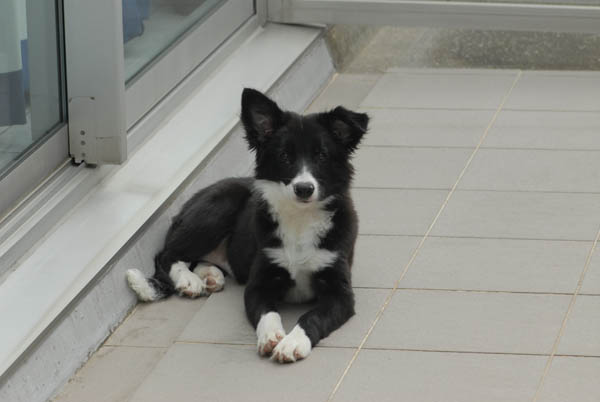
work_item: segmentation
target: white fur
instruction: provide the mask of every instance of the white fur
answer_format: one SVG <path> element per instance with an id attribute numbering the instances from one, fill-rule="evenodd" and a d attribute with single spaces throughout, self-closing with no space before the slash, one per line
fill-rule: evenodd
<path id="1" fill-rule="evenodd" d="M 305 358 L 311 353 L 311 342 L 302 328 L 297 324 L 292 331 L 280 341 L 273 351 L 272 355 L 272 359 L 281 363 L 292 362 Z"/>
<path id="2" fill-rule="evenodd" d="M 126 277 L 129 285 L 133 291 L 137 294 L 139 300 L 146 302 L 150 302 L 155 300 L 158 298 L 158 294 L 145 277 L 142 272 L 136 269 L 129 269 L 126 273 Z"/>
<path id="3" fill-rule="evenodd" d="M 265 355 L 270 353 L 278 342 L 285 337 L 285 331 L 283 328 L 280 315 L 276 312 L 269 312 L 269 313 L 262 315 L 256 329 L 257 339 L 258 337 L 257 345 L 258 351 L 260 355 Z"/>
<path id="4" fill-rule="evenodd" d="M 223 274 L 220 269 L 213 265 L 208 263 L 199 263 L 194 270 L 193 273 L 197 275 L 200 279 L 204 280 L 206 287 L 209 292 L 217 292 L 223 289 L 225 284 L 225 278 Z M 210 278 L 214 281 L 214 285 L 208 285 L 208 279 Z"/>
<path id="5" fill-rule="evenodd" d="M 176 290 L 182 295 L 193 298 L 207 294 L 205 281 L 195 274 L 190 271 L 186 263 L 179 261 L 171 266 L 169 275 L 174 284 Z"/>
<path id="6" fill-rule="evenodd" d="M 296 285 L 285 298 L 289 301 L 299 302 L 309 300 L 314 296 L 310 284 L 310 276 L 319 270 L 332 265 L 337 257 L 337 253 L 324 249 L 317 248 L 320 240 L 331 229 L 333 212 L 323 209 L 332 198 L 306 203 L 297 201 L 293 191 L 292 185 L 263 180 L 257 180 L 256 187 L 262 194 L 263 198 L 267 201 L 271 215 L 278 223 L 276 234 L 281 240 L 283 246 L 279 248 L 264 248 L 264 253 L 271 261 L 288 270 L 292 279 L 296 280 Z M 301 176 L 309 173 L 303 172 Z"/>

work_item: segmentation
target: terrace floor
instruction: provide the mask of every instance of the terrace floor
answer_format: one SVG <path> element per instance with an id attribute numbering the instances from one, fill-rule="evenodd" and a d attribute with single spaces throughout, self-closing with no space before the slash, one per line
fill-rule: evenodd
<path id="1" fill-rule="evenodd" d="M 353 192 L 361 220 L 353 278 L 357 301 L 357 314 L 347 324 L 319 344 L 305 361 L 282 366 L 257 355 L 254 332 L 243 315 L 242 288 L 229 279 L 225 290 L 206 299 L 186 300 L 177 297 L 138 307 L 56 397 L 54 402 L 181 401 L 394 401 L 429 402 L 482 401 L 597 402 L 600 398 L 600 250 L 596 247 L 600 226 L 600 73 L 499 70 L 392 69 L 380 74 L 338 74 L 308 110 L 315 111 L 341 104 L 370 113 L 373 125 L 356 157 L 357 174 Z M 303 308 L 283 308 L 284 326 L 290 330 Z"/>

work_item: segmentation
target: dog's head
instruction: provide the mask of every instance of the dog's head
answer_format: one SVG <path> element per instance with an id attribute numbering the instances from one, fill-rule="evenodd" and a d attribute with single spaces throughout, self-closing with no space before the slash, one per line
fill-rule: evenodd
<path id="1" fill-rule="evenodd" d="M 330 111 L 302 116 L 295 113 L 281 110 L 276 103 L 260 92 L 252 89 L 244 89 L 242 96 L 242 109 L 241 118 L 246 131 L 246 139 L 250 148 L 256 152 L 256 179 L 277 183 L 293 201 L 307 204 L 346 192 L 350 186 L 353 170 L 350 159 L 367 130 L 369 118 L 366 114 L 352 112 L 340 106 Z"/>

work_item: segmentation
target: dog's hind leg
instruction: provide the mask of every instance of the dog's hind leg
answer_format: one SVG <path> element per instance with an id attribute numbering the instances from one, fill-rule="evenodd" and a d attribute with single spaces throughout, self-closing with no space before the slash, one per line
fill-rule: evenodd
<path id="1" fill-rule="evenodd" d="M 194 268 L 193 273 L 197 275 L 200 279 L 204 281 L 205 287 L 207 292 L 212 293 L 221 291 L 224 287 L 225 283 L 225 277 L 222 271 L 217 267 L 209 263 L 200 263 Z"/>
<path id="2" fill-rule="evenodd" d="M 252 179 L 225 179 L 196 193 L 183 207 L 180 213 L 174 218 L 166 236 L 163 248 L 155 257 L 155 272 L 152 278 L 146 280 L 139 271 L 132 270 L 127 274 L 128 282 L 141 300 L 148 301 L 156 300 L 174 293 L 193 298 L 222 289 L 224 283 L 221 272 L 216 273 L 216 267 L 227 270 L 229 265 L 226 255 L 226 243 L 236 225 L 239 213 L 244 207 L 252 191 Z M 190 270 L 203 261 L 213 265 L 213 269 L 197 270 L 201 277 Z"/>

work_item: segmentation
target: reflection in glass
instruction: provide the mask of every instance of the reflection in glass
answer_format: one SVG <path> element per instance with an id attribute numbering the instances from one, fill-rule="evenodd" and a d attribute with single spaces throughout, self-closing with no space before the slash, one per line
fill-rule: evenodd
<path id="1" fill-rule="evenodd" d="M 30 148 L 45 137 L 61 120 L 61 105 L 57 29 L 57 3 L 53 1 L 17 0 L 0 0 L 0 174 L 8 169 Z"/>
<path id="2" fill-rule="evenodd" d="M 222 4 L 224 0 L 122 0 L 123 10 L 123 25 L 125 68 L 125 78 L 127 82 L 194 25 L 207 17 Z"/>

